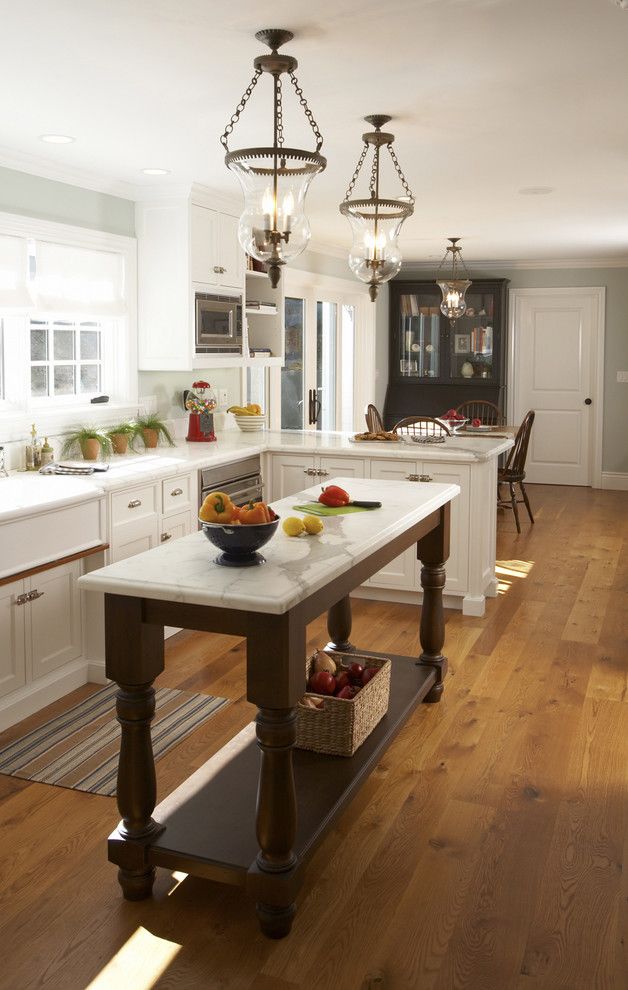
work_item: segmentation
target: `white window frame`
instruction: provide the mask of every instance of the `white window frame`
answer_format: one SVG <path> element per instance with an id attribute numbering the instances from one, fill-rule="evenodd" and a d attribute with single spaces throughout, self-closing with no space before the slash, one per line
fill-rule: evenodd
<path id="1" fill-rule="evenodd" d="M 25 436 L 34 417 L 45 417 L 47 433 L 62 432 L 81 421 L 105 423 L 137 412 L 138 401 L 137 308 L 137 243 L 135 238 L 33 218 L 24 217 L 0 212 L 0 233 L 36 240 L 46 240 L 73 247 L 117 253 L 123 257 L 126 312 L 124 316 L 103 318 L 103 322 L 111 325 L 110 338 L 104 351 L 103 372 L 103 391 L 111 397 L 108 404 L 95 406 L 82 396 L 32 398 L 30 394 L 30 319 L 39 316 L 37 311 L 1 314 L 4 324 L 4 368 L 5 396 L 0 398 L 0 436 L 3 441 L 18 440 Z M 46 313 L 45 318 L 64 318 L 65 313 Z M 86 312 L 83 319 L 93 318 L 93 314 Z"/>

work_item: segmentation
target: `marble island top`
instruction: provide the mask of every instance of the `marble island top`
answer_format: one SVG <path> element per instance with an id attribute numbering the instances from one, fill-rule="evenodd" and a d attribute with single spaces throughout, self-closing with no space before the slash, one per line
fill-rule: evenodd
<path id="1" fill-rule="evenodd" d="M 267 562 L 259 567 L 227 568 L 214 563 L 219 550 L 199 532 L 110 565 L 82 577 L 79 582 L 81 589 L 131 596 L 276 614 L 281 614 L 329 583 L 459 494 L 458 485 L 433 483 L 422 486 L 407 482 L 339 478 L 332 481 L 349 489 L 354 499 L 382 501 L 381 509 L 324 518 L 324 532 L 317 536 L 287 537 L 280 524 L 275 536 L 261 551 Z M 272 504 L 282 519 L 295 514 L 294 505 L 317 498 L 321 487 L 317 485 Z"/>

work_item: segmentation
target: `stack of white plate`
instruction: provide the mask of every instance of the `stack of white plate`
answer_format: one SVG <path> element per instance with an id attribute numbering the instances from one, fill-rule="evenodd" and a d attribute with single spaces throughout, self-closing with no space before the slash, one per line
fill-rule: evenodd
<path id="1" fill-rule="evenodd" d="M 258 432 L 263 430 L 265 426 L 265 415 L 239 415 L 235 414 L 235 419 L 238 426 L 243 432 Z"/>

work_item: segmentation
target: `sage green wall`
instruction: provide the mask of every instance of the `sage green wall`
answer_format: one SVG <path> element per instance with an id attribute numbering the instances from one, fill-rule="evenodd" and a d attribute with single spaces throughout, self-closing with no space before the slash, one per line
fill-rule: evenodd
<path id="1" fill-rule="evenodd" d="M 134 201 L 15 170 L 0 167 L 0 211 L 90 228 L 116 234 L 131 236 L 135 235 L 134 210 Z"/>
<path id="2" fill-rule="evenodd" d="M 156 400 L 159 415 L 167 419 L 179 419 L 187 417 L 188 413 L 182 406 L 182 394 L 184 389 L 191 388 L 193 382 L 199 379 L 204 379 L 210 382 L 214 389 L 228 389 L 228 405 L 238 405 L 241 399 L 241 368 L 223 368 L 221 369 L 198 369 L 188 372 L 143 371 L 139 373 L 139 398 L 151 397 Z"/>
<path id="3" fill-rule="evenodd" d="M 628 421 L 628 384 L 616 382 L 617 370 L 628 370 L 628 268 L 538 269 L 515 269 L 506 267 L 487 271 L 476 268 L 472 270 L 472 277 L 483 278 L 505 277 L 510 279 L 510 289 L 558 287 L 606 287 L 606 330 L 605 335 L 602 469 L 606 472 L 628 473 L 628 443 L 626 439 L 626 425 Z M 383 297 L 377 313 L 377 361 L 380 372 L 376 393 L 376 404 L 381 408 L 384 402 L 388 373 L 388 352 L 389 324 L 388 307 Z M 403 278 L 417 277 L 422 279 L 435 277 L 435 272 L 408 266 L 403 271 Z"/>

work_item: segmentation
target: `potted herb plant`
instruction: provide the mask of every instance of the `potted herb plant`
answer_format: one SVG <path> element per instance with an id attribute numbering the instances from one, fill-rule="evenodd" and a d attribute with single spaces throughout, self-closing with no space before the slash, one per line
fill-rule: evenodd
<path id="1" fill-rule="evenodd" d="M 147 415 L 138 417 L 137 422 L 137 430 L 142 436 L 146 448 L 155 448 L 163 437 L 169 446 L 174 446 L 174 441 L 170 432 L 162 420 L 157 415 Z"/>
<path id="2" fill-rule="evenodd" d="M 84 460 L 97 460 L 101 454 L 103 458 L 112 455 L 112 442 L 107 433 L 102 430 L 92 427 L 81 427 L 66 436 L 62 449 L 62 456 L 67 457 L 80 451 Z"/>
<path id="3" fill-rule="evenodd" d="M 134 450 L 134 444 L 138 434 L 138 427 L 136 423 L 132 422 L 122 422 L 107 430 L 107 435 L 110 439 L 114 453 L 121 455 L 126 454 L 129 447 Z"/>

